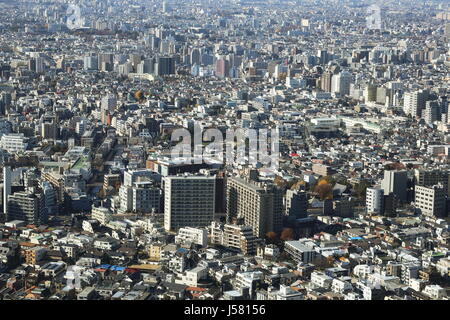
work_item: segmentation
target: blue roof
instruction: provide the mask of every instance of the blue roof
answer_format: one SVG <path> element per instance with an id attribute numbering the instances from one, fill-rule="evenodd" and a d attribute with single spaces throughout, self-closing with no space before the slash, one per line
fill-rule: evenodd
<path id="1" fill-rule="evenodd" d="M 115 266 L 111 266 L 110 270 L 115 271 L 122 271 L 126 269 L 125 267 Z"/>
<path id="2" fill-rule="evenodd" d="M 364 238 L 360 237 L 351 237 L 350 240 L 361 240 Z"/>
<path id="3" fill-rule="evenodd" d="M 112 266 L 108 264 L 104 264 L 97 267 L 98 268 L 104 269 L 108 269 Z"/>

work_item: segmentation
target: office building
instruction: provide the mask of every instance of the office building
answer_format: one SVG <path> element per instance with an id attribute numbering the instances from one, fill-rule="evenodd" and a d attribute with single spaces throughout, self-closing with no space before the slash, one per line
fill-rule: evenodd
<path id="1" fill-rule="evenodd" d="M 10 153 L 18 153 L 26 151 L 28 147 L 28 138 L 23 135 L 25 134 L 21 133 L 9 133 L 11 134 L 6 134 L 1 137 L 0 142 L 0 147 Z"/>

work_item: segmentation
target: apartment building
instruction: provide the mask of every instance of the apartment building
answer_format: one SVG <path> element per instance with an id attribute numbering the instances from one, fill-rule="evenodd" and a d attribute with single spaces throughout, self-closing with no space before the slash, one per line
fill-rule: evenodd
<path id="1" fill-rule="evenodd" d="M 177 230 L 183 227 L 205 227 L 209 225 L 214 218 L 215 206 L 215 196 L 216 176 L 203 176 L 181 175 L 179 176 L 169 176 L 163 178 L 164 202 L 164 226 L 166 230 Z"/>
<path id="2" fill-rule="evenodd" d="M 447 216 L 446 205 L 446 193 L 442 185 L 436 185 L 432 187 L 415 186 L 415 204 L 416 208 L 420 210 L 421 213 L 428 216 L 443 217 Z"/>
<path id="3" fill-rule="evenodd" d="M 230 221 L 233 218 L 242 218 L 245 225 L 251 226 L 255 236 L 262 238 L 269 232 L 276 232 L 280 231 L 282 225 L 283 207 L 283 192 L 274 185 L 258 183 L 235 177 L 227 179 L 226 203 L 227 217 Z"/>
<path id="4" fill-rule="evenodd" d="M 194 228 L 190 227 L 186 227 L 184 228 L 180 228 L 176 237 L 175 238 L 175 243 L 184 244 L 190 243 L 204 247 L 206 247 L 208 243 L 208 233 L 207 229 Z"/>
<path id="5" fill-rule="evenodd" d="M 223 225 L 219 223 L 214 221 L 211 225 L 211 243 L 221 245 L 228 248 L 232 248 L 240 250 L 243 254 L 248 255 L 252 255 L 256 253 L 256 247 L 258 239 L 254 236 L 253 231 L 251 226 L 247 226 L 234 224 L 227 224 Z"/>

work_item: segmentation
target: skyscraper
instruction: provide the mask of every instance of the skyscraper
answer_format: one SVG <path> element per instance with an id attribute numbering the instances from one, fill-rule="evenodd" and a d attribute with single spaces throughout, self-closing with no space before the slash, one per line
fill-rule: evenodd
<path id="1" fill-rule="evenodd" d="M 416 90 L 418 91 L 410 92 L 406 92 L 404 98 L 404 111 L 407 115 L 411 115 L 413 117 L 421 116 L 422 114 L 422 110 L 424 110 L 426 106 L 426 102 L 428 99 L 428 92 L 423 90 Z"/>

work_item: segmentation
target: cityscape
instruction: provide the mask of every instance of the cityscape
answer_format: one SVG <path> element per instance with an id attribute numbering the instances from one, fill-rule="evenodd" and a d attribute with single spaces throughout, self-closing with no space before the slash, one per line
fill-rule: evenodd
<path id="1" fill-rule="evenodd" d="M 450 300 L 450 2 L 446 0 L 91 0 L 0 0 L 0 265 L 0 300 L 180 300 L 184 301 L 357 300 Z M 264 308 L 227 310 L 232 314 L 264 314 Z M 184 314 L 199 314 L 194 302 Z M 222 310 L 210 309 L 213 318 Z"/>

